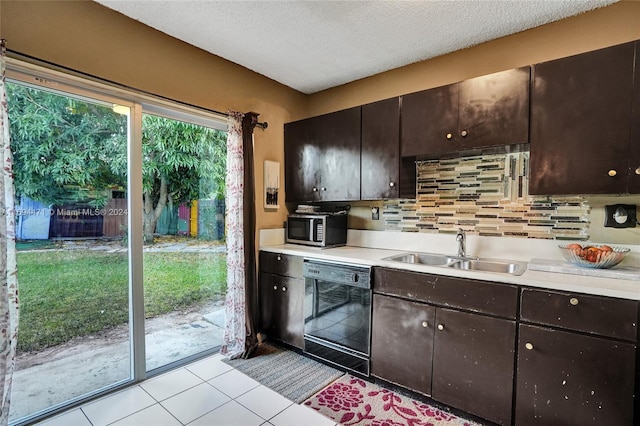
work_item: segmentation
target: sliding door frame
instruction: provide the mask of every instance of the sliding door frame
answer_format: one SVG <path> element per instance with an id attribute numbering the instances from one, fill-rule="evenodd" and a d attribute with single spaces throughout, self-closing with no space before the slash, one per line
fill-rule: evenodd
<path id="1" fill-rule="evenodd" d="M 6 76 L 7 80 L 39 89 L 67 94 L 93 102 L 97 101 L 129 108 L 128 123 L 128 182 L 127 186 L 128 198 L 129 303 L 130 359 L 130 379 L 119 382 L 95 392 L 71 400 L 62 407 L 57 406 L 48 411 L 35 414 L 23 420 L 28 423 L 81 404 L 110 392 L 138 382 L 172 368 L 176 364 L 171 364 L 166 368 L 146 371 L 144 295 L 143 268 L 143 208 L 142 167 L 143 163 L 142 150 L 142 114 L 147 113 L 227 131 L 226 115 L 174 102 L 103 82 L 95 78 L 63 72 L 13 58 L 6 58 Z M 187 362 L 208 354 L 188 357 L 181 362 Z"/>

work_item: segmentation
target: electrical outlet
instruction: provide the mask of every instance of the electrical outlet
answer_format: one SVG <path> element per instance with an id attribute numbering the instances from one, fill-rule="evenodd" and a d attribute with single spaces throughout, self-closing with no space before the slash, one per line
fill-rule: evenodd
<path id="1" fill-rule="evenodd" d="M 379 207 L 373 206 L 375 207 L 371 207 L 372 219 L 373 220 L 379 220 Z"/>
<path id="2" fill-rule="evenodd" d="M 636 205 L 614 204 L 616 205 L 605 205 L 605 220 L 604 227 L 623 228 L 628 228 L 635 227 L 637 223 L 637 218 Z"/>

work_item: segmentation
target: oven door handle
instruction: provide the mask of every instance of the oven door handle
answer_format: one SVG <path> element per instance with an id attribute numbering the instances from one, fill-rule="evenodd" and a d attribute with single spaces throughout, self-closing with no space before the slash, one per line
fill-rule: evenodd
<path id="1" fill-rule="evenodd" d="M 318 284 L 316 279 L 313 279 L 313 318 L 314 318 L 318 317 L 319 311 L 319 305 L 320 303 L 318 289 Z"/>

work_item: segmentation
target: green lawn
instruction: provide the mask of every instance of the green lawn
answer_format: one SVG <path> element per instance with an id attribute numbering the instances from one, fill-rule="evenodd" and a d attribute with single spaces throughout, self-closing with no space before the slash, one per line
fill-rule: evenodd
<path id="1" fill-rule="evenodd" d="M 111 253 L 83 250 L 64 251 L 18 252 L 20 312 L 18 346 L 18 353 L 39 350 L 66 342 L 75 337 L 89 335 L 127 322 L 129 313 L 128 270 L 128 253 Z M 148 318 L 223 296 L 226 290 L 226 255 L 218 253 L 144 253 L 145 315 Z"/>

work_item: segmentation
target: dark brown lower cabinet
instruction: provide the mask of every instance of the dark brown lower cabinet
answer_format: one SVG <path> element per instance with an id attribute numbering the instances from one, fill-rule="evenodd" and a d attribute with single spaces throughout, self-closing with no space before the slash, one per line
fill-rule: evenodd
<path id="1" fill-rule="evenodd" d="M 260 273 L 260 280 L 261 330 L 267 333 L 268 337 L 276 339 L 300 349 L 304 348 L 304 312 L 303 308 L 305 285 L 304 279 L 300 279 L 266 273 Z"/>
<path id="2" fill-rule="evenodd" d="M 432 396 L 435 400 L 502 425 L 511 425 L 515 350 L 516 325 L 514 321 L 441 308 L 437 308 L 433 358 Z"/>
<path id="3" fill-rule="evenodd" d="M 373 296 L 372 345 L 371 371 L 373 375 L 388 381 L 427 395 L 431 395 L 431 377 L 435 310 L 433 306 L 378 294 Z"/>
<path id="4" fill-rule="evenodd" d="M 429 396 L 435 400 L 502 425 L 511 424 L 514 371 L 516 326 L 514 321 L 437 307 L 431 305 L 374 293 L 373 304 L 372 345 L 372 375 Z"/>
<path id="5" fill-rule="evenodd" d="M 515 424 L 519 426 L 540 425 L 588 425 L 629 426 L 634 424 L 634 392 L 636 349 L 634 344 L 531 325 L 521 324 L 519 330 Z"/>

